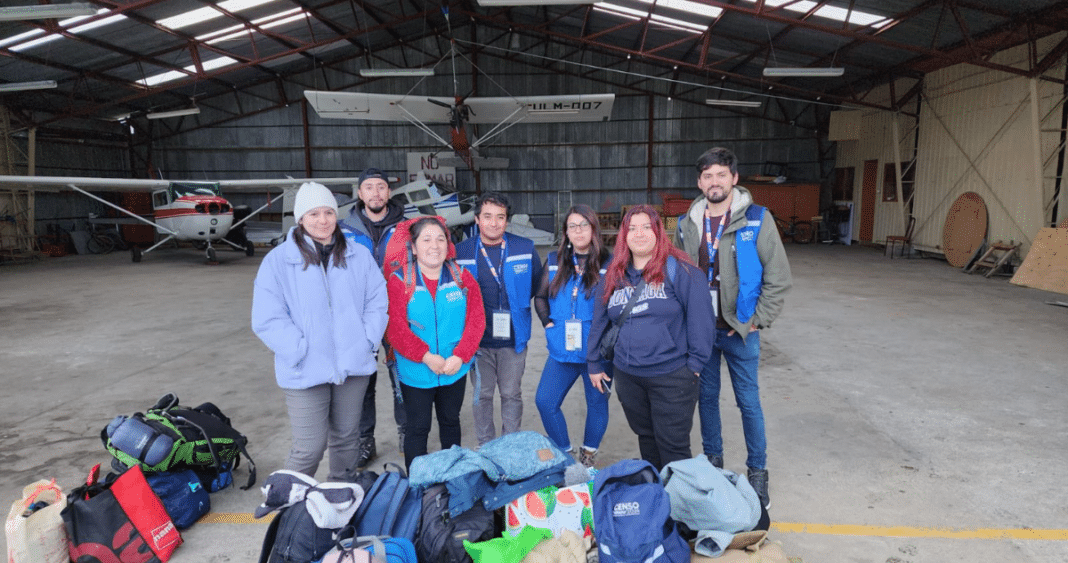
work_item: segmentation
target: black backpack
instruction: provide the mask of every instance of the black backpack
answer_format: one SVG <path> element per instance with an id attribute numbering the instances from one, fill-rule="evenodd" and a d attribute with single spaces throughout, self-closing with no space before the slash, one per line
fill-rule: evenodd
<path id="1" fill-rule="evenodd" d="M 495 522 L 493 513 L 485 508 L 481 502 L 475 503 L 472 508 L 455 517 L 450 517 L 448 509 L 450 496 L 445 484 L 437 484 L 428 488 L 422 496 L 421 523 L 415 542 L 418 560 L 437 563 L 468 563 L 472 561 L 464 547 L 463 541 L 480 542 L 492 539 L 495 535 Z"/>
<path id="2" fill-rule="evenodd" d="M 153 436 L 146 437 L 149 445 L 137 451 L 123 451 L 113 441 L 109 431 L 116 427 L 119 420 L 128 417 L 119 417 L 100 432 L 100 436 L 105 447 L 123 467 L 140 465 L 145 473 L 150 473 L 189 468 L 200 471 L 211 467 L 218 475 L 238 467 L 241 454 L 247 459 L 249 468 L 249 480 L 242 489 L 246 490 L 252 487 L 256 479 L 255 464 L 246 451 L 247 438 L 232 426 L 229 419 L 213 403 L 204 403 L 194 408 L 180 406 L 176 395 L 167 394 L 144 413 L 134 413 L 130 418 L 142 423 L 151 429 Z M 161 438 L 171 440 L 170 452 L 159 462 L 152 465 L 145 463 L 145 453 L 153 442 Z"/>
<path id="3" fill-rule="evenodd" d="M 334 530 L 319 528 L 306 508 L 306 502 L 302 500 L 284 509 L 271 521 L 264 538 L 259 563 L 309 563 L 320 559 L 335 545 Z"/>

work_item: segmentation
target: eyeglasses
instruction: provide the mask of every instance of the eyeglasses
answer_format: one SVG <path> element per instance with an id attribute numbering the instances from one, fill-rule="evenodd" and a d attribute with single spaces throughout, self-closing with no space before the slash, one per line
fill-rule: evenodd
<path id="1" fill-rule="evenodd" d="M 645 232 L 653 232 L 653 225 L 651 224 L 648 223 L 639 225 L 631 224 L 628 228 L 628 232 L 632 233 L 640 231 Z"/>
<path id="2" fill-rule="evenodd" d="M 567 223 L 567 230 L 572 232 L 576 232 L 591 228 L 590 222 L 584 221 L 578 223 Z"/>

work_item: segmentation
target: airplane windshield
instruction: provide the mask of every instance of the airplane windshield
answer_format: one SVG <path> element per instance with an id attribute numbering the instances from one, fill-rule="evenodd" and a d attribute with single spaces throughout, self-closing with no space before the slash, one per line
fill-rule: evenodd
<path id="1" fill-rule="evenodd" d="M 219 185 L 214 183 L 172 183 L 170 187 L 173 193 L 175 199 L 179 197 L 188 196 L 194 196 L 201 195 L 214 196 L 219 195 Z"/>
<path id="2" fill-rule="evenodd" d="M 391 201 L 403 207 L 409 203 L 407 196 L 403 193 L 399 193 L 391 197 Z"/>
<path id="3" fill-rule="evenodd" d="M 421 201 L 430 199 L 430 194 L 428 190 L 422 189 L 413 190 L 410 194 L 410 197 L 413 202 L 417 201 Z"/>

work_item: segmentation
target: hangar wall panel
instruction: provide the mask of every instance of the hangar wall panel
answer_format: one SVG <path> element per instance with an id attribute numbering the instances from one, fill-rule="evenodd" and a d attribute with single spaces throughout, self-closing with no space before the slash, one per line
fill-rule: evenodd
<path id="1" fill-rule="evenodd" d="M 1059 153 L 1063 95 L 1062 86 L 1037 79 L 1039 129 L 1047 130 L 1036 134 L 1031 105 L 1031 82 L 1025 77 L 968 65 L 958 65 L 930 73 L 925 77 L 918 129 L 913 129 L 915 119 L 899 115 L 901 158 L 907 163 L 916 147 L 915 190 L 912 212 L 917 218 L 914 241 L 917 247 L 930 252 L 941 252 L 943 228 L 948 210 L 959 194 L 974 190 L 985 199 L 989 214 L 988 240 L 1023 241 L 1025 252 L 1038 229 L 1058 219 L 1052 212 L 1057 183 L 1056 174 Z M 863 162 L 878 158 L 880 171 L 876 196 L 873 242 L 883 241 L 887 235 L 903 233 L 907 211 L 899 203 L 885 201 L 884 165 L 894 161 L 892 113 L 879 111 L 853 110 L 835 118 L 839 124 L 860 121 L 860 140 L 838 142 L 837 167 L 855 167 L 854 213 L 859 219 Z M 1027 46 L 999 52 L 992 61 L 1025 69 L 1028 63 Z M 1061 33 L 1038 42 L 1039 60 L 1066 36 Z M 866 100 L 889 100 L 888 86 L 871 91 Z M 1051 76 L 1065 76 L 1065 61 L 1063 57 L 1046 73 Z M 897 93 L 908 91 L 912 83 L 900 80 L 894 85 Z M 853 238 L 858 236 L 860 225 L 855 219 Z M 1059 215 L 1068 212 L 1062 203 Z"/>
<path id="2" fill-rule="evenodd" d="M 949 208 L 960 194 L 969 191 L 977 192 L 985 201 L 989 216 L 987 239 L 1022 242 L 1025 254 L 1038 230 L 1055 219 L 1047 209 L 1056 188 L 1055 174 L 1060 134 L 1054 131 L 1036 132 L 1032 115 L 1031 82 L 1026 78 L 959 64 L 928 75 L 925 81 L 925 96 L 920 129 L 920 156 L 917 168 L 916 232 L 915 241 L 918 247 L 933 251 L 941 251 L 943 227 Z M 1036 79 L 1039 129 L 1060 128 L 1062 107 L 1062 86 Z M 1023 68 L 1027 66 L 1027 46 L 1004 51 L 994 57 L 993 61 Z M 1039 42 L 1039 60 L 1064 37 L 1063 33 Z M 1064 77 L 1065 62 L 1063 57 L 1047 74 Z"/>

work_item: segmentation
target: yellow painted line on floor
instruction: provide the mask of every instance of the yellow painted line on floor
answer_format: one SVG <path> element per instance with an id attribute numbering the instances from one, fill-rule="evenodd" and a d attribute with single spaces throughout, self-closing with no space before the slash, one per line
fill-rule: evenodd
<path id="1" fill-rule="evenodd" d="M 825 524 L 776 522 L 771 525 L 773 531 L 788 533 L 801 533 L 823 535 L 891 537 L 926 538 L 1012 540 L 1045 540 L 1064 541 L 1068 540 L 1068 529 L 997 529 L 993 528 L 959 529 L 898 526 L 833 525 Z"/>
<path id="2" fill-rule="evenodd" d="M 237 524 L 269 524 L 279 512 L 275 511 L 268 514 L 261 518 L 256 519 L 252 513 L 220 513 L 210 512 L 199 519 L 196 523 Z"/>
<path id="3" fill-rule="evenodd" d="M 879 526 L 776 522 L 771 525 L 772 531 L 783 533 L 794 533 L 822 535 L 888 537 L 963 539 L 1068 541 L 1068 529 L 997 529 L 993 528 L 959 529 L 898 526 Z M 234 524 L 267 524 L 278 514 L 274 511 L 262 518 L 254 518 L 253 513 L 218 513 L 212 512 L 202 517 L 197 523 Z"/>

